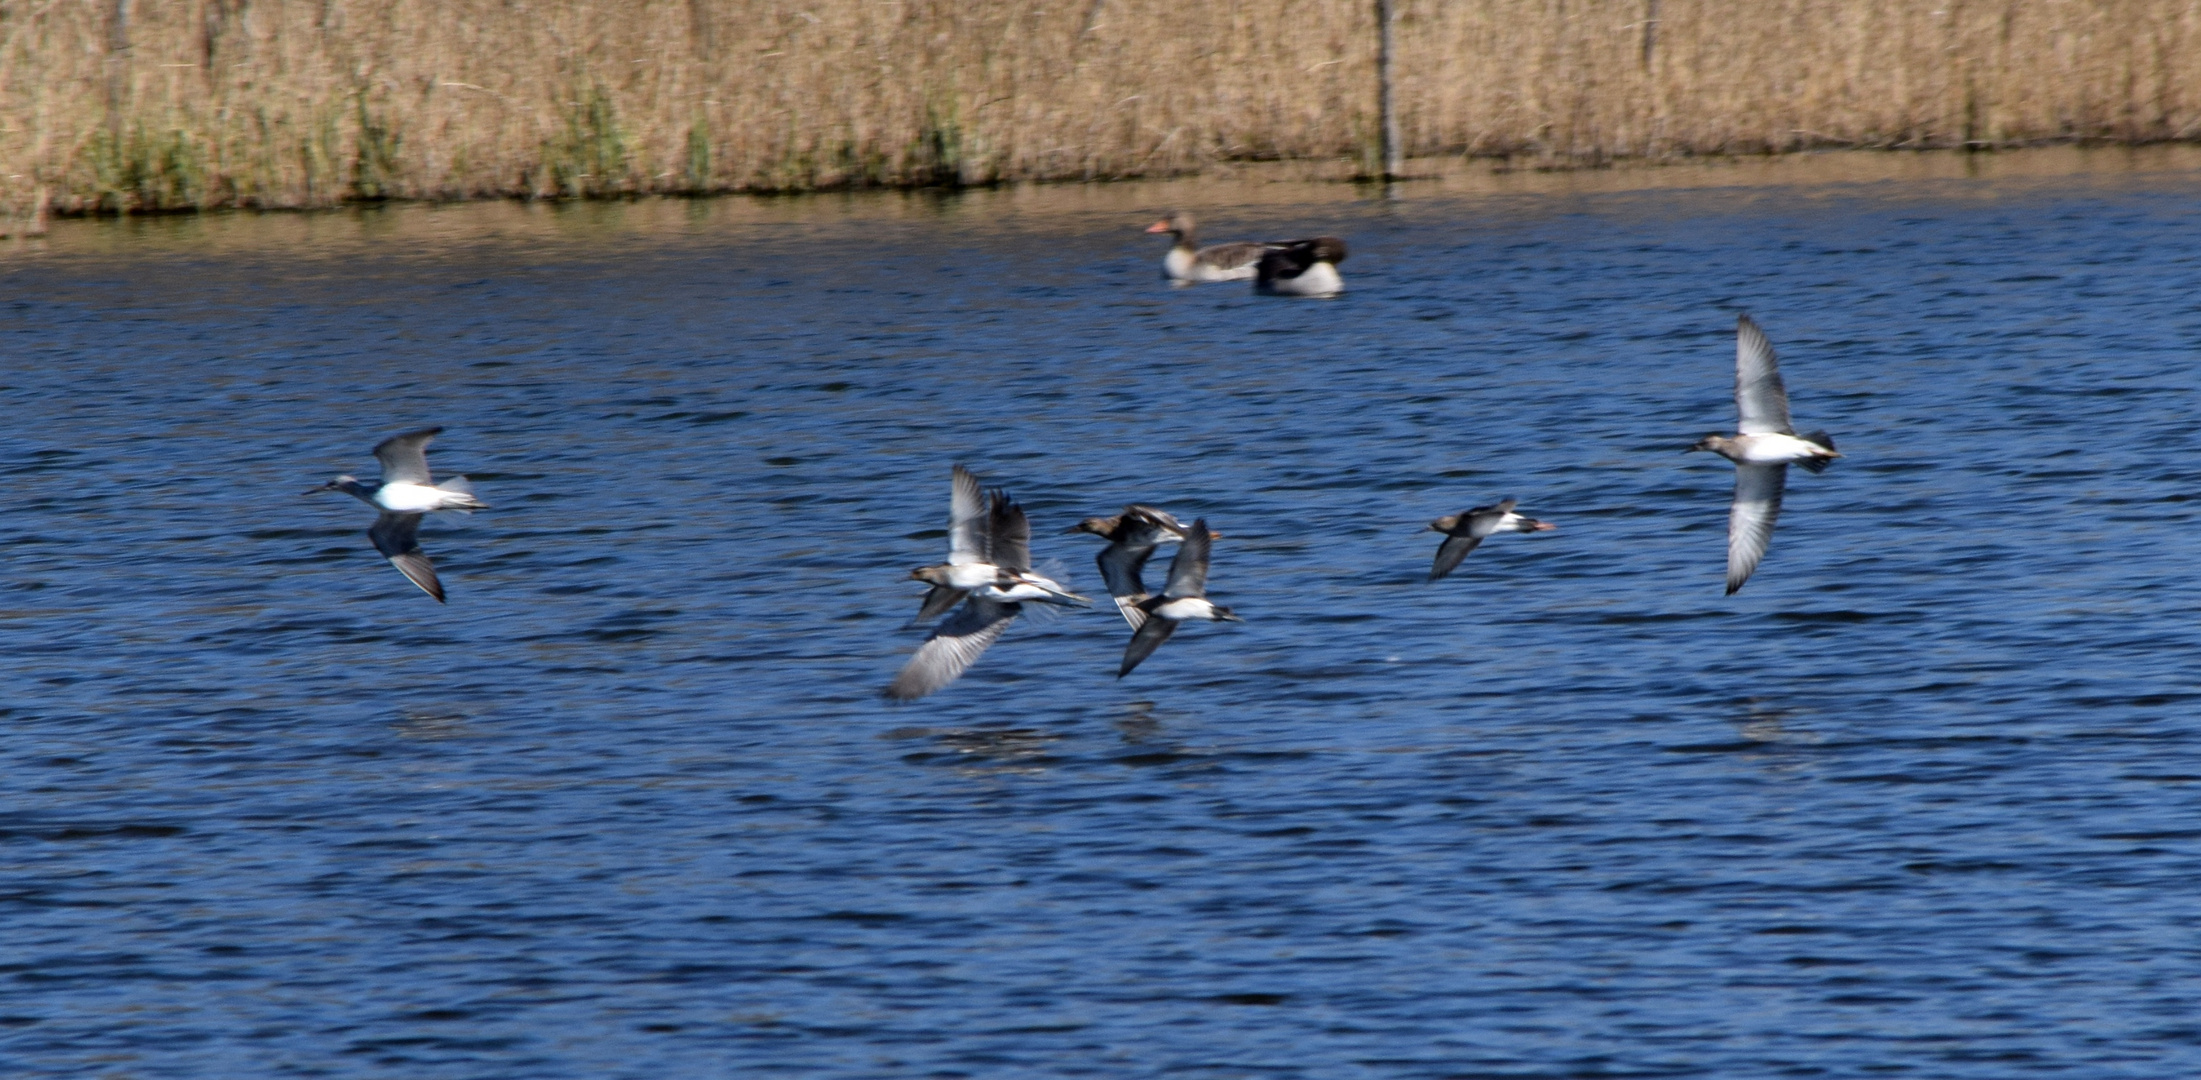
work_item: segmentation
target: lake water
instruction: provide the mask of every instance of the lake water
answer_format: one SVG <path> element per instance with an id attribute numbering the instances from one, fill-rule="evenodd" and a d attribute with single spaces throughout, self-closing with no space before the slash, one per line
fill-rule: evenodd
<path id="1" fill-rule="evenodd" d="M 483 206 L 58 224 L 47 239 L 0 245 L 0 636 L 0 1056 L 21 1076 L 541 1077 L 2169 1077 L 2201 1068 L 2201 151 L 2064 151 L 1984 158 L 1857 156 L 1567 175 L 1460 173 L 1393 193 L 1251 173 L 1210 182 L 560 207 Z M 1060 530 L 1138 500 L 1219 528 L 1209 589 L 1248 621 L 1188 626 L 1127 680 L 1113 677 L 1128 631 L 1107 607 L 1020 621 L 957 685 L 907 706 L 877 696 L 919 640 L 909 568 L 940 559 L 950 464 L 962 462 L 1024 503 L 1037 557 L 1096 594 L 1095 540 Z M 1684 446 L 1732 425 L 1733 320 L 1747 309 L 1778 346 L 1800 429 L 1827 428 L 1848 456 L 1819 477 L 1796 473 L 1768 559 L 1739 596 L 1721 595 L 1730 466 Z M 438 475 L 468 474 L 494 510 L 422 529 L 451 597 L 439 607 L 374 554 L 359 502 L 299 493 L 341 471 L 372 476 L 378 439 L 434 423 Z M 1338 301 L 1265 300 L 1239 284 L 1167 289 L 1145 224 L 1174 204 L 1201 212 L 1212 240 L 1338 232 L 1353 245 Z M 1558 532 L 1495 538 L 1432 586 L 1430 518 L 1511 495 Z"/>

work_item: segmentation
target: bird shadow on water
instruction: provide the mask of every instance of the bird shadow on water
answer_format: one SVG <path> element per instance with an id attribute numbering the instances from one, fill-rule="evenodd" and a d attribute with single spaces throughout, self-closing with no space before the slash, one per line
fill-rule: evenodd
<path id="1" fill-rule="evenodd" d="M 1825 736 L 1805 725 L 1810 711 L 1759 697 L 1748 697 L 1738 702 L 1743 714 L 1732 720 L 1741 738 L 1752 744 L 1788 746 L 1816 745 L 1825 741 Z"/>
<path id="2" fill-rule="evenodd" d="M 921 741 L 930 745 L 901 755 L 904 763 L 923 765 L 943 765 L 973 774 L 995 774 L 1005 772 L 1040 774 L 1062 759 L 1051 751 L 1052 744 L 1066 737 L 1063 733 L 1025 727 L 978 726 L 965 728 L 902 727 L 883 733 L 878 738 L 893 741 Z"/>
<path id="3" fill-rule="evenodd" d="M 439 710 L 405 709 L 389 728 L 397 737 L 408 740 L 431 741 L 477 737 L 486 734 L 471 724 L 470 717 L 455 711 Z"/>
<path id="4" fill-rule="evenodd" d="M 1110 723 L 1121 743 L 1122 753 L 1111 754 L 1099 748 L 1097 758 L 1064 751 L 1078 741 L 1075 731 L 1012 725 L 1008 722 L 951 727 L 906 726 L 889 730 L 876 737 L 886 741 L 922 744 L 901 755 L 903 763 L 930 766 L 943 765 L 971 775 L 1042 774 L 1058 767 L 1101 761 L 1118 765 L 1156 765 L 1177 763 L 1206 755 L 1186 745 L 1181 737 L 1169 730 L 1169 713 L 1157 714 L 1154 701 L 1140 700 L 1118 705 Z"/>

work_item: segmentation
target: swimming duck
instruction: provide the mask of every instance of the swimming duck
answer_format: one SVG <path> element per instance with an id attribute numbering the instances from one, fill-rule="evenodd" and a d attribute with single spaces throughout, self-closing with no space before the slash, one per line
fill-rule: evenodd
<path id="1" fill-rule="evenodd" d="M 1320 297 L 1333 296 L 1345 290 L 1336 266 L 1347 257 L 1347 248 L 1343 239 L 1326 236 L 1269 245 L 1256 264 L 1255 292 L 1269 295 Z"/>
<path id="2" fill-rule="evenodd" d="M 1188 283 L 1245 280 L 1255 277 L 1257 263 L 1270 246 L 1260 242 L 1243 241 L 1216 245 L 1203 249 L 1197 247 L 1195 218 L 1189 213 L 1178 211 L 1148 227 L 1145 231 L 1150 234 L 1168 232 L 1175 241 L 1163 259 L 1163 276 L 1171 281 Z"/>

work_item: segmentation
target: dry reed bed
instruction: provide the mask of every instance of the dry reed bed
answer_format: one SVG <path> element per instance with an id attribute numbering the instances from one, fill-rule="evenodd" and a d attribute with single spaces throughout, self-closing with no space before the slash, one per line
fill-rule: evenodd
<path id="1" fill-rule="evenodd" d="M 0 0 L 0 214 L 328 204 L 359 198 L 540 197 L 1124 177 L 1193 171 L 1222 160 L 1374 157 L 1375 123 L 1373 0 L 135 0 Z M 2057 139 L 2170 140 L 2201 134 L 2201 0 L 1399 0 L 1397 101 L 1409 154 L 1527 155 L 1546 163 L 1842 145 L 1901 147 L 2015 144 Z"/>

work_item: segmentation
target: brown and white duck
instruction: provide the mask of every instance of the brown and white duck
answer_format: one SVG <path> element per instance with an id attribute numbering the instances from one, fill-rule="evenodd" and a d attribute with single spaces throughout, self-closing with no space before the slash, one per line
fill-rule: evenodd
<path id="1" fill-rule="evenodd" d="M 1269 295 L 1324 297 L 1333 296 L 1345 290 L 1336 266 L 1347 257 L 1347 246 L 1341 238 L 1325 236 L 1308 239 L 1270 244 L 1256 263 L 1255 292 Z"/>
<path id="2" fill-rule="evenodd" d="M 1197 245 L 1195 219 L 1190 213 L 1179 211 L 1145 229 L 1150 234 L 1168 232 L 1175 241 L 1163 259 L 1163 276 L 1172 282 L 1191 283 L 1247 280 L 1256 277 L 1256 264 L 1272 246 L 1261 242 L 1245 241 L 1220 244 L 1201 249 Z"/>
<path id="3" fill-rule="evenodd" d="M 1146 612 L 1140 605 L 1150 597 L 1141 577 L 1144 566 L 1160 543 L 1183 541 L 1188 529 L 1164 509 L 1132 504 L 1113 517 L 1089 517 L 1066 531 L 1089 533 L 1111 541 L 1098 555 L 1096 561 L 1112 598 L 1134 632 L 1145 622 Z"/>
<path id="4" fill-rule="evenodd" d="M 1531 518 L 1515 512 L 1517 501 L 1509 497 L 1495 504 L 1477 507 L 1461 513 L 1441 517 L 1431 523 L 1430 529 L 1446 534 L 1447 539 L 1440 545 L 1428 580 L 1434 582 L 1451 573 L 1469 553 L 1488 537 L 1503 532 L 1529 533 L 1556 530 L 1556 524 Z"/>

